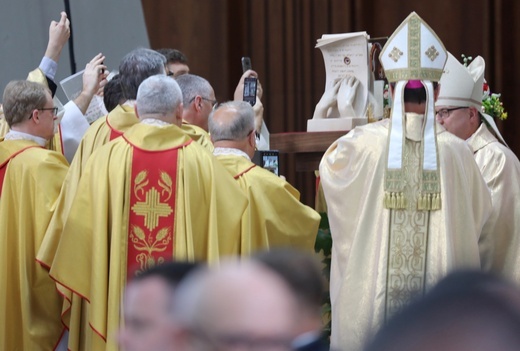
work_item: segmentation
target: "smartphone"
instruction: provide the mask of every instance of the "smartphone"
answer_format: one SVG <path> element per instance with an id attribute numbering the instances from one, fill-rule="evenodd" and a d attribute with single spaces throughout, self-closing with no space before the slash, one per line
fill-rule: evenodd
<path id="1" fill-rule="evenodd" d="M 253 162 L 259 166 L 265 169 L 270 171 L 279 177 L 279 150 L 256 150 L 253 158 Z"/>
<path id="2" fill-rule="evenodd" d="M 247 72 L 245 71 L 252 69 L 251 61 L 250 57 L 242 57 L 241 59 L 243 72 Z"/>
<path id="3" fill-rule="evenodd" d="M 248 102 L 253 106 L 254 106 L 256 102 L 257 84 L 257 78 L 251 77 L 249 77 L 244 79 L 243 100 L 244 101 Z"/>

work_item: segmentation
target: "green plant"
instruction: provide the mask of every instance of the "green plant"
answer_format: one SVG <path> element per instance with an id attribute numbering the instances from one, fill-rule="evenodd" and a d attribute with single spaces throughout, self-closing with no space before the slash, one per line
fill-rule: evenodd
<path id="1" fill-rule="evenodd" d="M 320 213 L 321 217 L 320 225 L 318 231 L 315 244 L 315 252 L 323 255 L 322 264 L 323 262 L 323 268 L 322 272 L 330 286 L 331 251 L 332 249 L 332 240 L 328 218 L 326 212 Z M 323 297 L 322 315 L 325 322 L 324 329 L 324 336 L 328 342 L 331 330 L 331 304 L 329 291 L 327 290 Z"/>

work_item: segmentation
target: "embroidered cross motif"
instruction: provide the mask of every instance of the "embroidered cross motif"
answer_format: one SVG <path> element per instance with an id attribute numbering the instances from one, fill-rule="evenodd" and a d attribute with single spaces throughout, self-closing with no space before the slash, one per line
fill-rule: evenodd
<path id="1" fill-rule="evenodd" d="M 146 193 L 146 200 L 143 202 L 138 202 L 132 207 L 132 211 L 137 215 L 141 215 L 145 217 L 145 225 L 150 231 L 154 229 L 158 226 L 159 218 L 169 216 L 173 211 L 171 207 L 167 204 L 161 203 L 160 199 L 160 195 L 158 191 L 153 187 Z"/>
<path id="2" fill-rule="evenodd" d="M 395 46 L 389 54 L 389 57 L 395 62 L 397 62 L 403 54 L 403 52 L 396 47 Z"/>
<path id="3" fill-rule="evenodd" d="M 430 61 L 434 61 L 439 55 L 439 53 L 433 45 L 424 53 L 432 60 Z"/>

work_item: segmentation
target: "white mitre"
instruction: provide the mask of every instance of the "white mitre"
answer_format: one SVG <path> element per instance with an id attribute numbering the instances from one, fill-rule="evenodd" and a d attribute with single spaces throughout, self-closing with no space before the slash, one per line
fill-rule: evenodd
<path id="1" fill-rule="evenodd" d="M 432 81 L 440 81 L 447 58 L 447 52 L 444 46 L 433 30 L 413 11 L 401 24 L 388 40 L 380 55 L 380 60 L 385 71 L 386 76 L 389 82 L 396 82 L 394 92 L 389 139 L 387 167 L 385 174 L 385 208 L 400 209 L 406 208 L 408 199 L 404 199 L 404 180 L 402 166 L 404 139 L 405 110 L 404 105 L 404 90 L 408 81 L 413 81 L 426 89 L 426 104 L 424 132 L 422 142 L 423 143 L 421 192 L 417 206 L 419 210 L 439 210 L 441 205 L 440 190 L 440 177 L 437 153 L 434 106 L 434 91 Z"/>
<path id="2" fill-rule="evenodd" d="M 448 53 L 448 58 L 445 69 L 440 81 L 440 93 L 435 106 L 473 107 L 475 107 L 485 121 L 493 130 L 497 137 L 503 144 L 507 146 L 492 117 L 482 112 L 482 107 L 483 87 L 485 68 L 485 61 L 481 56 L 477 56 L 467 67 L 461 63 L 450 53 Z"/>

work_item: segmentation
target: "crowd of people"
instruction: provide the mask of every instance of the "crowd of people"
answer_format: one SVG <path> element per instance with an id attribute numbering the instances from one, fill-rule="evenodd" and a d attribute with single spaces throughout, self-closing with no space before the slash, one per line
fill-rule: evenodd
<path id="1" fill-rule="evenodd" d="M 69 21 L 63 12 L 59 21 L 50 22 L 48 47 L 40 64 L 25 80 L 13 80 L 4 88 L 0 120 L 0 226 L 1 237 L 0 348 L 4 350 L 329 350 L 328 343 L 322 335 L 323 319 L 321 309 L 327 287 L 313 248 L 321 218 L 315 210 L 299 202 L 300 193 L 285 180 L 252 162 L 255 151 L 265 145 L 261 84 L 254 105 L 242 101 L 245 78 L 259 76 L 249 69 L 240 77 L 232 100 L 219 104 L 210 82 L 190 71 L 187 58 L 178 50 L 136 48 L 124 56 L 110 81 L 103 54 L 97 54 L 86 64 L 81 94 L 58 109 L 54 79 L 62 50 L 70 34 Z M 520 163 L 504 142 L 492 118 L 480 111 L 485 62 L 480 56 L 465 67 L 447 52 L 436 33 L 413 12 L 389 39 L 379 56 L 394 97 L 391 118 L 355 129 L 330 145 L 319 167 L 333 241 L 329 291 L 332 308 L 331 350 L 355 351 L 434 349 L 514 350 L 520 348 L 520 238 Z M 89 124 L 84 116 L 95 95 L 102 96 L 108 114 Z"/>

